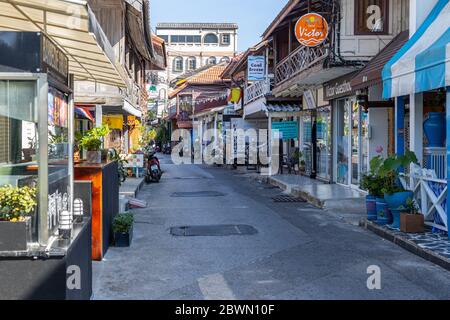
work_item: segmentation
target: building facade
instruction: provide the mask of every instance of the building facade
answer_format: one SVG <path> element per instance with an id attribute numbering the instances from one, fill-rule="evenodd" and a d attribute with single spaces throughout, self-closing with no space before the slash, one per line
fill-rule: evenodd
<path id="1" fill-rule="evenodd" d="M 174 79 L 183 74 L 211 64 L 217 64 L 223 62 L 228 62 L 237 54 L 238 28 L 237 24 L 229 23 L 158 23 L 156 29 L 156 34 L 166 42 L 168 54 L 168 68 L 166 77 L 169 82 Z"/>

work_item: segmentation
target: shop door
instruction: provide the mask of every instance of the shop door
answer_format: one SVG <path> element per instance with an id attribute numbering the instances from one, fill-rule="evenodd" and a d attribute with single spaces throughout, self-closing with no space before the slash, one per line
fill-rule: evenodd
<path id="1" fill-rule="evenodd" d="M 331 144 L 331 108 L 329 107 L 317 109 L 316 132 L 316 149 L 317 177 L 329 181 L 331 178 L 331 167 L 332 151 Z"/>
<path id="2" fill-rule="evenodd" d="M 351 105 L 349 99 L 344 99 L 336 101 L 336 109 L 335 116 L 336 114 L 335 127 L 336 132 L 335 139 L 336 150 L 335 148 L 336 174 L 336 182 L 340 184 L 348 185 L 350 184 L 349 177 L 351 159 L 350 154 L 350 147 L 349 149 L 351 135 L 350 124 L 350 118 L 351 112 L 350 107 Z"/>

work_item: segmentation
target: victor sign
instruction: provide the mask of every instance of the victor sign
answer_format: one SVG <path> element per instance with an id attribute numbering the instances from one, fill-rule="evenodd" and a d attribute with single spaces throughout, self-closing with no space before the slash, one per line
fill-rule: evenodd
<path id="1" fill-rule="evenodd" d="M 297 22 L 295 28 L 295 34 L 298 41 L 304 46 L 310 47 L 314 47 L 319 45 L 323 43 L 326 39 L 328 35 L 329 29 L 328 23 L 323 16 L 316 13 L 308 13 L 300 18 Z"/>

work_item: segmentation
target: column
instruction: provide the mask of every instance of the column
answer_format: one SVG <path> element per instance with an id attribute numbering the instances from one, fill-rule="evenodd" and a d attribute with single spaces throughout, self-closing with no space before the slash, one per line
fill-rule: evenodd
<path id="1" fill-rule="evenodd" d="M 450 187 L 450 173 L 449 175 L 450 169 L 450 129 L 449 131 L 450 125 L 450 87 L 447 87 L 446 108 L 446 138 L 447 160 L 447 186 Z M 450 224 L 450 217 L 449 213 L 450 209 L 450 192 L 448 192 L 447 197 L 447 206 L 446 210 L 447 218 L 447 228 L 449 228 Z M 448 233 L 449 241 L 450 239 L 450 233 Z"/>
<path id="2" fill-rule="evenodd" d="M 272 132 L 272 117 L 269 112 L 268 119 L 268 140 L 269 166 L 269 176 L 272 176 L 272 139 L 273 141 Z"/>
<path id="3" fill-rule="evenodd" d="M 102 106 L 100 105 L 96 105 L 95 110 L 95 126 L 97 127 L 102 126 Z"/>
<path id="4" fill-rule="evenodd" d="M 395 148 L 396 154 L 400 155 L 404 155 L 405 151 L 404 130 L 405 104 L 404 97 L 397 97 L 396 99 L 395 110 Z"/>
<path id="5" fill-rule="evenodd" d="M 415 152 L 419 162 L 422 166 L 423 162 L 423 94 L 421 93 L 419 94 L 414 94 L 410 95 L 410 150 Z"/>

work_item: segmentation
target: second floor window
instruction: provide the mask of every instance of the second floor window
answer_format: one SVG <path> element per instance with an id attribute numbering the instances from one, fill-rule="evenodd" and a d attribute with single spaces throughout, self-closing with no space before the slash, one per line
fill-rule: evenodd
<path id="1" fill-rule="evenodd" d="M 215 65 L 217 63 L 217 59 L 214 57 L 209 57 L 207 61 L 207 64 L 210 65 Z"/>
<path id="2" fill-rule="evenodd" d="M 229 63 L 230 62 L 230 58 L 228 57 L 222 57 L 220 61 L 220 63 L 225 63 L 223 62 Z"/>
<path id="3" fill-rule="evenodd" d="M 388 27 L 389 25 L 389 0 L 355 0 L 355 35 L 385 34 L 389 33 Z"/>
<path id="4" fill-rule="evenodd" d="M 176 57 L 173 61 L 173 72 L 182 72 L 183 70 L 183 58 L 181 57 Z"/>
<path id="5" fill-rule="evenodd" d="M 196 58 L 194 57 L 189 57 L 187 61 L 187 68 L 190 72 L 191 71 L 196 69 Z"/>
<path id="6" fill-rule="evenodd" d="M 224 45 L 229 45 L 231 41 L 230 40 L 230 34 L 222 34 L 221 37 L 221 44 Z"/>
<path id="7" fill-rule="evenodd" d="M 218 37 L 214 34 L 210 33 L 210 34 L 205 35 L 204 39 L 204 43 L 207 44 L 217 44 L 218 42 Z"/>

